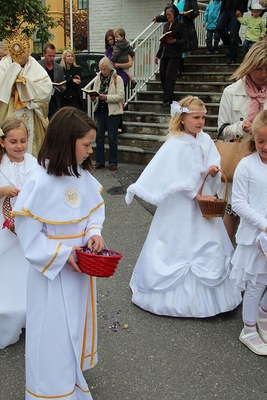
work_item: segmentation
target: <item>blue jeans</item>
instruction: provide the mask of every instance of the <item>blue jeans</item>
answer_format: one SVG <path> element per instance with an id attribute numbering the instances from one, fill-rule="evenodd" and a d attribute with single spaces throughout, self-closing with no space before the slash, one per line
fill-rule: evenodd
<path id="1" fill-rule="evenodd" d="M 256 42 L 249 40 L 245 39 L 243 43 L 243 55 L 244 57 L 252 45 L 256 43 Z"/>
<path id="2" fill-rule="evenodd" d="M 231 60 L 236 61 L 237 54 L 238 48 L 239 34 L 240 24 L 236 17 L 235 10 L 224 10 L 219 17 L 217 25 L 217 31 L 219 35 L 222 40 L 224 45 L 230 46 L 229 51 L 227 55 Z"/>
<path id="3" fill-rule="evenodd" d="M 110 116 L 106 113 L 96 112 L 95 117 L 97 126 L 96 143 L 96 163 L 101 165 L 105 165 L 105 152 L 104 148 L 105 134 L 106 130 L 108 134 L 109 152 L 109 164 L 113 164 L 117 165 L 118 161 L 118 155 L 117 136 L 118 130 L 120 123 L 121 119 L 121 115 L 112 115 Z"/>

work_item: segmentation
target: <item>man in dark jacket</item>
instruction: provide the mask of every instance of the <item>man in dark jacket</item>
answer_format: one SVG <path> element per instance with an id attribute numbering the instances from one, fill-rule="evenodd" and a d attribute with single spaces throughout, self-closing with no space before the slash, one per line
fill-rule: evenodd
<path id="1" fill-rule="evenodd" d="M 240 24 L 236 17 L 236 12 L 240 11 L 242 14 L 247 11 L 247 6 L 248 0 L 222 0 L 220 14 L 217 26 L 217 31 L 219 35 L 222 40 L 224 45 L 229 46 L 229 51 L 227 55 L 227 63 L 231 64 L 236 62 L 238 48 Z"/>

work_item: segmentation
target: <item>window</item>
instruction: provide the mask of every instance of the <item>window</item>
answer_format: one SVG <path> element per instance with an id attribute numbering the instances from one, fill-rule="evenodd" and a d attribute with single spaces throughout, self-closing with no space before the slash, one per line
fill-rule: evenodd
<path id="1" fill-rule="evenodd" d="M 77 6 L 79 10 L 86 10 L 87 8 L 87 0 L 77 0 Z"/>

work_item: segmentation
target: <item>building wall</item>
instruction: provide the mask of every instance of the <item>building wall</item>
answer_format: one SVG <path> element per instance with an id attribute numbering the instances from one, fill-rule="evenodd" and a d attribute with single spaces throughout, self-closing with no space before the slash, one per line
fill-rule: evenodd
<path id="1" fill-rule="evenodd" d="M 45 2 L 47 6 L 50 6 L 50 13 L 49 11 L 50 16 L 54 18 L 57 21 L 62 18 L 64 17 L 64 0 L 46 0 L 46 2 Z M 56 47 L 57 51 L 64 49 L 64 29 L 59 26 L 50 31 L 54 36 L 54 40 L 53 38 L 52 42 Z"/>
<path id="2" fill-rule="evenodd" d="M 90 51 L 96 51 L 103 52 L 105 47 L 104 38 L 105 34 L 108 29 L 112 29 L 120 27 L 125 29 L 127 40 L 131 41 L 151 23 L 153 17 L 160 14 L 164 9 L 168 1 L 166 0 L 118 0 L 89 0 L 89 20 L 90 42 Z"/>

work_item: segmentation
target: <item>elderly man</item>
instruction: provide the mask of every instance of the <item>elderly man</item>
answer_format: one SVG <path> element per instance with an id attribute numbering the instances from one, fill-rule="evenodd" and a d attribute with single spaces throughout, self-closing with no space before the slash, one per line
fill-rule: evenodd
<path id="1" fill-rule="evenodd" d="M 48 122 L 47 116 L 48 114 L 48 105 L 52 91 L 52 84 L 47 73 L 34 58 L 29 55 L 29 45 L 27 46 L 27 39 L 21 39 L 17 37 L 6 41 L 8 55 L 1 60 L 0 65 L 0 124 L 10 115 L 15 115 L 23 120 L 29 129 L 30 135 L 28 151 L 36 156 L 42 144 Z"/>

